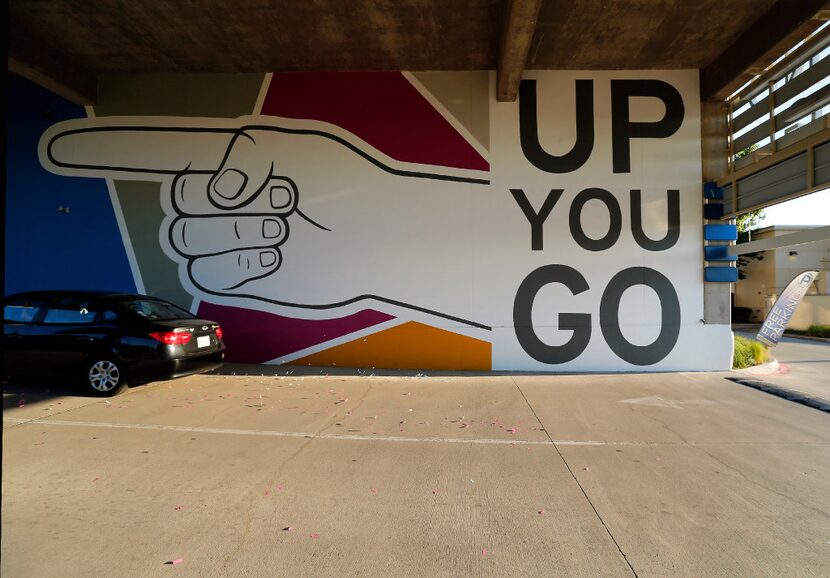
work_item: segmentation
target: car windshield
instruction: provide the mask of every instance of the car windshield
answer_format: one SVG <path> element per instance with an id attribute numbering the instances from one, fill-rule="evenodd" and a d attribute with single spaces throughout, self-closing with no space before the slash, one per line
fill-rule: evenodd
<path id="1" fill-rule="evenodd" d="M 144 318 L 151 320 L 194 319 L 194 316 L 185 310 L 170 303 L 157 300 L 145 299 L 135 299 L 121 302 L 126 308 Z"/>

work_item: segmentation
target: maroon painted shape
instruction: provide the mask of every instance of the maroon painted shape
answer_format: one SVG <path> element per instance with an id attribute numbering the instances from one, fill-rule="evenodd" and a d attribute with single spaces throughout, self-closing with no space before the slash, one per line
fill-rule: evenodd
<path id="1" fill-rule="evenodd" d="M 489 164 L 417 90 L 400 72 L 331 72 L 327 73 L 274 73 L 262 107 L 262 114 L 291 118 L 319 120 L 339 126 L 351 132 L 387 155 L 399 161 L 485 171 L 489 170 Z"/>
<path id="2" fill-rule="evenodd" d="M 393 319 L 391 315 L 369 309 L 341 318 L 319 320 L 297 319 L 254 310 L 202 302 L 198 310 L 199 317 L 217 322 L 221 325 L 227 350 L 226 361 L 241 363 L 262 363 Z"/>

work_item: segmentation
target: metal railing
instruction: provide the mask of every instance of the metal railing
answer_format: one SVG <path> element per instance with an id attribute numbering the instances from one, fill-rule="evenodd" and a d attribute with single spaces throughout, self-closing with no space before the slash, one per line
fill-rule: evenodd
<path id="1" fill-rule="evenodd" d="M 725 188 L 724 212 L 727 218 L 826 188 L 830 185 L 830 22 L 827 23 L 728 98 L 728 173 L 717 182 Z"/>
<path id="2" fill-rule="evenodd" d="M 803 43 L 770 67 L 729 99 L 729 145 L 730 169 L 734 171 L 801 140 L 826 128 L 830 104 L 830 21 Z"/>

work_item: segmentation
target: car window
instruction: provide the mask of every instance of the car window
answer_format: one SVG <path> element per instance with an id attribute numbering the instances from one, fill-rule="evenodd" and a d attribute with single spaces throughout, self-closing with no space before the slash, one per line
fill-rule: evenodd
<path id="1" fill-rule="evenodd" d="M 144 318 L 151 320 L 191 319 L 195 317 L 185 310 L 174 305 L 163 301 L 150 299 L 137 299 L 121 302 L 126 308 Z"/>
<path id="2" fill-rule="evenodd" d="M 117 322 L 119 318 L 118 314 L 114 311 L 110 310 L 106 310 L 102 312 L 102 319 L 101 317 L 102 322 L 108 323 Z"/>
<path id="3" fill-rule="evenodd" d="M 15 323 L 31 323 L 35 318 L 40 310 L 45 304 L 44 300 L 31 298 L 19 298 L 12 301 L 7 302 L 4 308 L 4 321 Z"/>
<path id="4" fill-rule="evenodd" d="M 57 300 L 51 304 L 46 313 L 43 322 L 49 324 L 91 324 L 96 317 L 97 311 L 93 310 L 88 300 L 72 298 L 63 298 Z"/>

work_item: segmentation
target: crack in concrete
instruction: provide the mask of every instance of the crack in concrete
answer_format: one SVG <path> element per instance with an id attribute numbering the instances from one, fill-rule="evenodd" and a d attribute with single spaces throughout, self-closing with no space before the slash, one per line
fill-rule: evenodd
<path id="1" fill-rule="evenodd" d="M 698 448 L 700 451 L 726 468 L 736 473 L 741 478 L 749 483 L 778 496 L 788 501 L 799 505 L 806 509 L 811 510 L 826 518 L 830 518 L 830 514 L 824 511 L 804 503 L 786 494 L 777 491 L 751 478 L 745 474 L 736 467 L 732 466 L 703 448 Z"/>
<path id="2" fill-rule="evenodd" d="M 716 461 L 726 468 L 734 472 L 744 480 L 756 486 L 772 493 L 812 511 L 819 513 L 824 517 L 830 517 L 827 513 L 823 511 L 801 502 L 787 495 L 770 488 L 751 478 L 742 472 L 737 468 L 726 463 L 715 455 L 704 449 L 703 445 L 688 441 L 683 435 L 676 431 L 663 421 L 656 417 L 640 412 L 636 412 L 640 415 L 648 418 L 659 423 L 664 428 L 676 436 L 682 441 L 684 445 L 698 449 L 710 458 Z"/>
<path id="3" fill-rule="evenodd" d="M 673 429 L 666 423 L 662 420 L 646 413 L 638 412 L 632 407 L 631 409 L 635 411 L 639 416 L 645 417 L 660 424 L 664 429 L 668 431 L 674 435 L 685 445 L 690 445 L 690 442 L 681 434 Z"/>
<path id="4" fill-rule="evenodd" d="M 269 482 L 266 487 L 270 488 L 275 484 L 277 479 L 287 465 L 304 451 L 315 439 L 322 439 L 318 437 L 337 423 L 337 418 L 332 416 L 331 423 L 323 426 L 313 433 L 308 435 L 306 441 L 301 444 L 297 449 L 278 464 L 270 477 Z M 228 553 L 223 562 L 222 569 L 224 574 L 227 574 L 229 565 L 232 559 L 237 556 L 249 538 L 253 515 L 253 509 L 255 500 L 258 495 L 258 492 L 251 491 L 248 506 L 245 516 L 245 526 L 243 530 L 242 535 L 234 548 Z M 351 410 L 353 412 L 360 407 L 372 389 L 371 382 L 358 401 L 356 406 Z M 274 513 L 276 516 L 277 510 L 277 504 L 274 504 Z"/>
<path id="5" fill-rule="evenodd" d="M 242 533 L 235 547 L 229 551 L 222 563 L 222 575 L 230 575 L 228 568 L 232 559 L 237 556 L 249 538 L 253 516 L 253 511 L 255 499 L 259 496 L 258 491 L 251 490 L 249 498 L 247 510 L 245 514 L 245 525 Z M 269 488 L 273 485 L 285 466 L 291 461 L 301 454 L 315 439 L 311 437 L 300 445 L 297 449 L 284 459 L 278 463 L 271 477 L 267 487 Z"/>
<path id="6" fill-rule="evenodd" d="M 604 520 L 591 500 L 586 491 L 575 475 L 571 467 L 550 434 L 547 428 L 543 423 L 521 388 L 511 375 L 512 381 L 536 419 L 538 423 L 543 429 L 551 444 L 556 451 L 574 481 L 577 485 L 599 521 L 614 544 L 631 572 L 636 578 L 640 578 L 630 561 Z"/>

